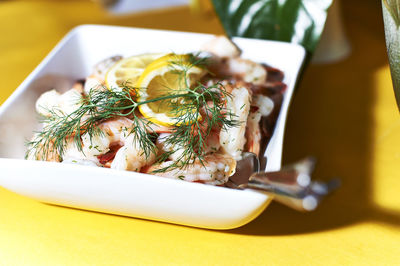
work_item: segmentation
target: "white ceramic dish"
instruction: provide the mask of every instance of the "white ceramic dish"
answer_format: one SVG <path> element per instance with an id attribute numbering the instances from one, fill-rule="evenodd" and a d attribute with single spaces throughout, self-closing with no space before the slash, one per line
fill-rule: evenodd
<path id="1" fill-rule="evenodd" d="M 65 83 L 86 77 L 95 63 L 109 56 L 120 54 L 126 56 L 150 52 L 174 52 L 181 53 L 197 51 L 204 42 L 212 38 L 212 35 L 108 26 L 84 25 L 76 28 L 69 33 L 28 77 L 0 108 L 0 185 L 12 191 L 44 202 L 116 214 L 213 229 L 230 229 L 244 225 L 259 215 L 271 201 L 271 197 L 262 192 L 250 190 L 239 190 L 168 179 L 144 174 L 83 166 L 24 160 L 25 141 L 31 138 L 32 132 L 37 125 L 34 103 L 40 94 L 49 89 L 65 87 Z M 268 158 L 267 171 L 280 169 L 284 129 L 287 112 L 297 78 L 305 57 L 305 51 L 301 46 L 284 43 L 240 38 L 234 38 L 235 43 L 243 50 L 242 56 L 258 62 L 264 62 L 285 71 L 285 82 L 288 86 L 276 128 L 266 152 Z M 64 77 L 64 81 L 60 83 L 60 76 Z"/>

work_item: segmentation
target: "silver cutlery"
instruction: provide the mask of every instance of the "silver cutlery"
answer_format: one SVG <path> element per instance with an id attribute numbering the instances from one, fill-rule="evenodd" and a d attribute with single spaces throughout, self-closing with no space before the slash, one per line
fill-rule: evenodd
<path id="1" fill-rule="evenodd" d="M 311 175 L 315 165 L 315 158 L 309 157 L 302 160 L 284 167 L 280 171 L 266 172 L 260 172 L 259 159 L 254 153 L 244 152 L 243 159 L 238 162 L 236 172 L 229 180 L 227 184 L 228 187 L 239 189 L 250 188 L 264 191 L 273 196 L 273 199 L 295 210 L 306 212 L 315 210 L 323 198 L 331 192 L 340 186 L 340 179 L 333 179 L 327 182 L 311 181 Z"/>

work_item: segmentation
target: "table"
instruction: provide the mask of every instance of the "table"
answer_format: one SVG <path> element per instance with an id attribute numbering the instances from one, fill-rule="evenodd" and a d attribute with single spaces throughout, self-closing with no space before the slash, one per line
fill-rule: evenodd
<path id="1" fill-rule="evenodd" d="M 325 179 L 336 176 L 342 178 L 343 186 L 316 211 L 308 214 L 298 213 L 274 203 L 252 222 L 238 229 L 223 231 L 207 230 L 54 206 L 37 202 L 0 188 L 0 265 L 266 265 L 391 265 L 400 264 L 400 119 L 392 89 L 384 41 L 380 4 L 372 0 L 342 1 L 346 30 L 352 46 L 352 53 L 346 60 L 328 65 L 311 65 L 307 70 L 290 108 L 284 145 L 284 162 L 290 162 L 311 154 L 319 158 L 314 177 Z M 0 1 L 0 75 L 2 82 L 0 90 L 0 103 L 2 103 L 68 31 L 78 24 L 107 24 L 221 34 L 223 30 L 214 15 L 193 16 L 187 7 L 136 14 L 122 17 L 112 17 L 91 1 Z"/>

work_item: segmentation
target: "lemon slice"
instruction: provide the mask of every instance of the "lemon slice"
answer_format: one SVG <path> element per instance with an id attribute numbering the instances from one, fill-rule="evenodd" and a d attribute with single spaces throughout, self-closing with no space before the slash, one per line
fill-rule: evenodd
<path id="1" fill-rule="evenodd" d="M 124 85 L 134 86 L 146 67 L 152 62 L 158 58 L 162 57 L 164 54 L 156 53 L 158 54 L 144 54 L 125 58 L 119 61 L 112 66 L 108 71 L 105 78 L 106 85 L 110 90 L 114 90 L 121 91 Z"/>
<path id="2" fill-rule="evenodd" d="M 139 88 L 139 94 L 138 101 L 142 102 L 169 95 L 187 93 L 187 86 L 190 86 L 194 84 L 205 74 L 205 70 L 191 64 L 190 59 L 190 55 L 185 55 L 169 54 L 159 58 L 148 65 L 139 78 L 135 87 Z M 177 124 L 179 125 L 177 117 L 181 115 L 175 108 L 177 103 L 183 102 L 184 98 L 172 98 L 159 101 L 150 102 L 139 106 L 140 112 L 150 121 L 157 124 L 167 126 Z"/>

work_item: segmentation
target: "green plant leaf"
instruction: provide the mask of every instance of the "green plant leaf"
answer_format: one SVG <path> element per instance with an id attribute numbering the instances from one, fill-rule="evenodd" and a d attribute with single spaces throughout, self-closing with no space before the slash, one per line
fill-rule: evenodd
<path id="1" fill-rule="evenodd" d="M 315 49 L 323 30 L 327 16 L 327 12 L 333 0 L 212 0 L 216 12 L 219 17 L 226 32 L 230 37 L 237 36 L 262 39 L 276 40 L 301 44 L 308 52 L 312 53 Z"/>
<path id="2" fill-rule="evenodd" d="M 384 6 L 390 14 L 393 19 L 394 23 L 395 22 L 397 29 L 400 25 L 400 0 L 384 0 L 382 1 Z"/>
<path id="3" fill-rule="evenodd" d="M 398 108 L 400 109 L 400 38 L 399 17 L 400 8 L 399 3 L 400 1 L 396 0 L 388 1 L 390 0 L 382 0 L 382 6 L 384 23 L 386 44 L 388 57 L 390 66 L 392 81 Z"/>

